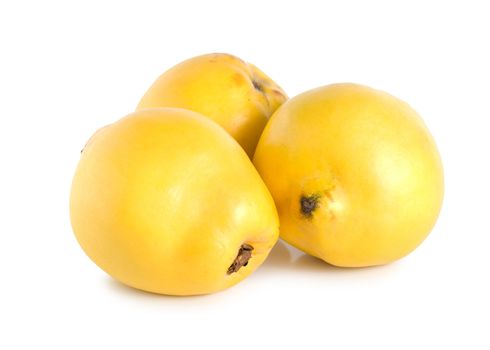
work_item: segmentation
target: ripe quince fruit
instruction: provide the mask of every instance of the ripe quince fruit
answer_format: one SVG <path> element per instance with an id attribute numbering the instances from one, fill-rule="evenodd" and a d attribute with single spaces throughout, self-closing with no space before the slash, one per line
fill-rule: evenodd
<path id="1" fill-rule="evenodd" d="M 166 71 L 158 78 L 144 95 L 138 105 L 137 110 L 156 107 L 176 107 L 188 109 L 205 115 L 219 124 L 232 135 L 244 149 L 251 159 L 259 138 L 270 116 L 287 98 L 285 93 L 274 81 L 252 64 L 247 63 L 237 57 L 228 54 L 214 53 L 195 57 L 182 62 Z"/>
<path id="2" fill-rule="evenodd" d="M 100 130 L 89 140 L 82 153 L 72 184 L 70 206 L 72 226 L 79 243 L 87 255 L 101 268 L 117 280 L 132 287 L 151 292 L 174 295 L 190 295 L 211 293 L 234 285 L 252 273 L 264 260 L 278 238 L 278 218 L 272 197 L 246 154 L 236 141 L 214 122 L 195 112 L 172 108 L 163 108 L 138 111 Z"/>
<path id="3" fill-rule="evenodd" d="M 405 256 L 416 248 L 427 236 L 435 223 L 442 204 L 444 187 L 442 162 L 435 143 L 422 119 L 408 104 L 384 92 L 356 84 L 336 84 L 308 91 L 291 99 L 279 108 L 271 118 L 260 139 L 253 161 L 273 196 L 279 213 L 281 237 L 295 247 L 337 266 L 356 267 L 385 264 Z"/>

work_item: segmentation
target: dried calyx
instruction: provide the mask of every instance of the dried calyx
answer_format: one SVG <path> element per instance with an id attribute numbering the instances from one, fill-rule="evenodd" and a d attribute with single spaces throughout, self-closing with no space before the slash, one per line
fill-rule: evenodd
<path id="1" fill-rule="evenodd" d="M 300 201 L 301 213 L 304 217 L 309 218 L 313 217 L 313 212 L 318 208 L 320 196 L 315 194 L 316 195 L 304 196 L 306 195 L 301 196 Z"/>
<path id="2" fill-rule="evenodd" d="M 261 92 L 263 92 L 264 91 L 262 85 L 256 80 L 252 80 L 252 83 L 255 89 Z"/>
<path id="3" fill-rule="evenodd" d="M 231 274 L 238 271 L 242 266 L 247 266 L 248 262 L 252 255 L 252 251 L 254 248 L 250 245 L 245 243 L 244 242 L 239 249 L 237 256 L 233 262 L 230 266 L 227 271 L 227 274 Z"/>

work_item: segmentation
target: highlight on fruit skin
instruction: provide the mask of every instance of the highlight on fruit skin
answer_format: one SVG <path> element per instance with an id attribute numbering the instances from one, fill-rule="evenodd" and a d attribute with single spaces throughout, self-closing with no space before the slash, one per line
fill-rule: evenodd
<path id="1" fill-rule="evenodd" d="M 436 221 L 443 201 L 444 181 L 442 162 L 434 140 L 422 119 L 408 104 L 384 92 L 356 84 L 335 84 L 311 90 L 290 99 L 275 112 L 264 130 L 256 149 L 254 163 L 273 196 L 279 213 L 281 238 L 305 252 L 337 266 L 356 267 L 386 264 L 409 254 L 428 236 Z"/>
<path id="2" fill-rule="evenodd" d="M 278 238 L 278 218 L 272 197 L 246 154 L 236 141 L 215 123 L 198 113 L 176 108 L 161 108 L 138 111 L 96 132 L 84 148 L 73 179 L 70 200 L 71 223 L 78 242 L 88 256 L 102 269 L 114 278 L 131 287 L 155 293 L 174 295 L 191 295 L 212 293 L 229 287 L 241 281 L 262 264 Z"/>
<path id="3" fill-rule="evenodd" d="M 137 109 L 160 107 L 176 107 L 188 109 L 205 115 L 219 124 L 239 143 L 251 158 L 253 154 L 260 135 L 270 116 L 287 98 L 286 93 L 267 75 L 252 64 L 248 63 L 233 55 L 222 53 L 212 53 L 191 58 L 180 63 L 166 71 L 157 79 L 140 100 Z"/>

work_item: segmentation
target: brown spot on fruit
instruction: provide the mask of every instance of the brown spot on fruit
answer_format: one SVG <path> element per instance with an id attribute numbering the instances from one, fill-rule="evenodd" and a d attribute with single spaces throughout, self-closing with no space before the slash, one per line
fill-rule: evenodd
<path id="1" fill-rule="evenodd" d="M 279 90 L 275 89 L 273 89 L 272 92 L 276 95 L 280 97 L 284 98 L 286 97 L 284 93 Z"/>
<path id="2" fill-rule="evenodd" d="M 245 79 L 241 74 L 237 73 L 235 73 L 232 77 L 233 82 L 237 85 L 239 86 L 244 84 L 245 83 Z"/>

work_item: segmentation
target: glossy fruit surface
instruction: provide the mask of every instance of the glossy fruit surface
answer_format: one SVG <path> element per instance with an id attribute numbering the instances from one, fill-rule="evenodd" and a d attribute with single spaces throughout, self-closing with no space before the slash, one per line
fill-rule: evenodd
<path id="1" fill-rule="evenodd" d="M 186 60 L 171 68 L 160 76 L 144 95 L 138 105 L 137 110 L 155 107 L 180 107 L 204 114 L 219 124 L 240 143 L 250 157 L 252 157 L 259 137 L 270 116 L 287 98 L 283 90 L 273 81 L 255 66 L 229 54 L 216 53 L 199 56 Z"/>
<path id="2" fill-rule="evenodd" d="M 442 163 L 434 141 L 422 120 L 410 106 L 389 94 L 360 85 L 350 84 L 336 84 L 308 91 L 289 100 L 272 116 L 258 144 L 253 162 L 273 195 L 279 213 L 281 238 L 312 255 L 338 266 L 368 266 L 388 263 L 409 254 L 426 238 L 435 223 L 442 204 L 444 185 Z"/>
<path id="3" fill-rule="evenodd" d="M 150 292 L 177 295 L 187 295 L 211 293 L 232 286 L 247 276 L 263 262 L 278 237 L 278 218 L 271 196 L 243 149 L 219 126 L 205 117 L 190 111 L 167 108 L 136 112 L 98 131 L 89 141 L 84 149 L 73 180 L 70 202 L 72 226 L 81 247 L 96 264 L 116 279 L 130 286 Z"/>

